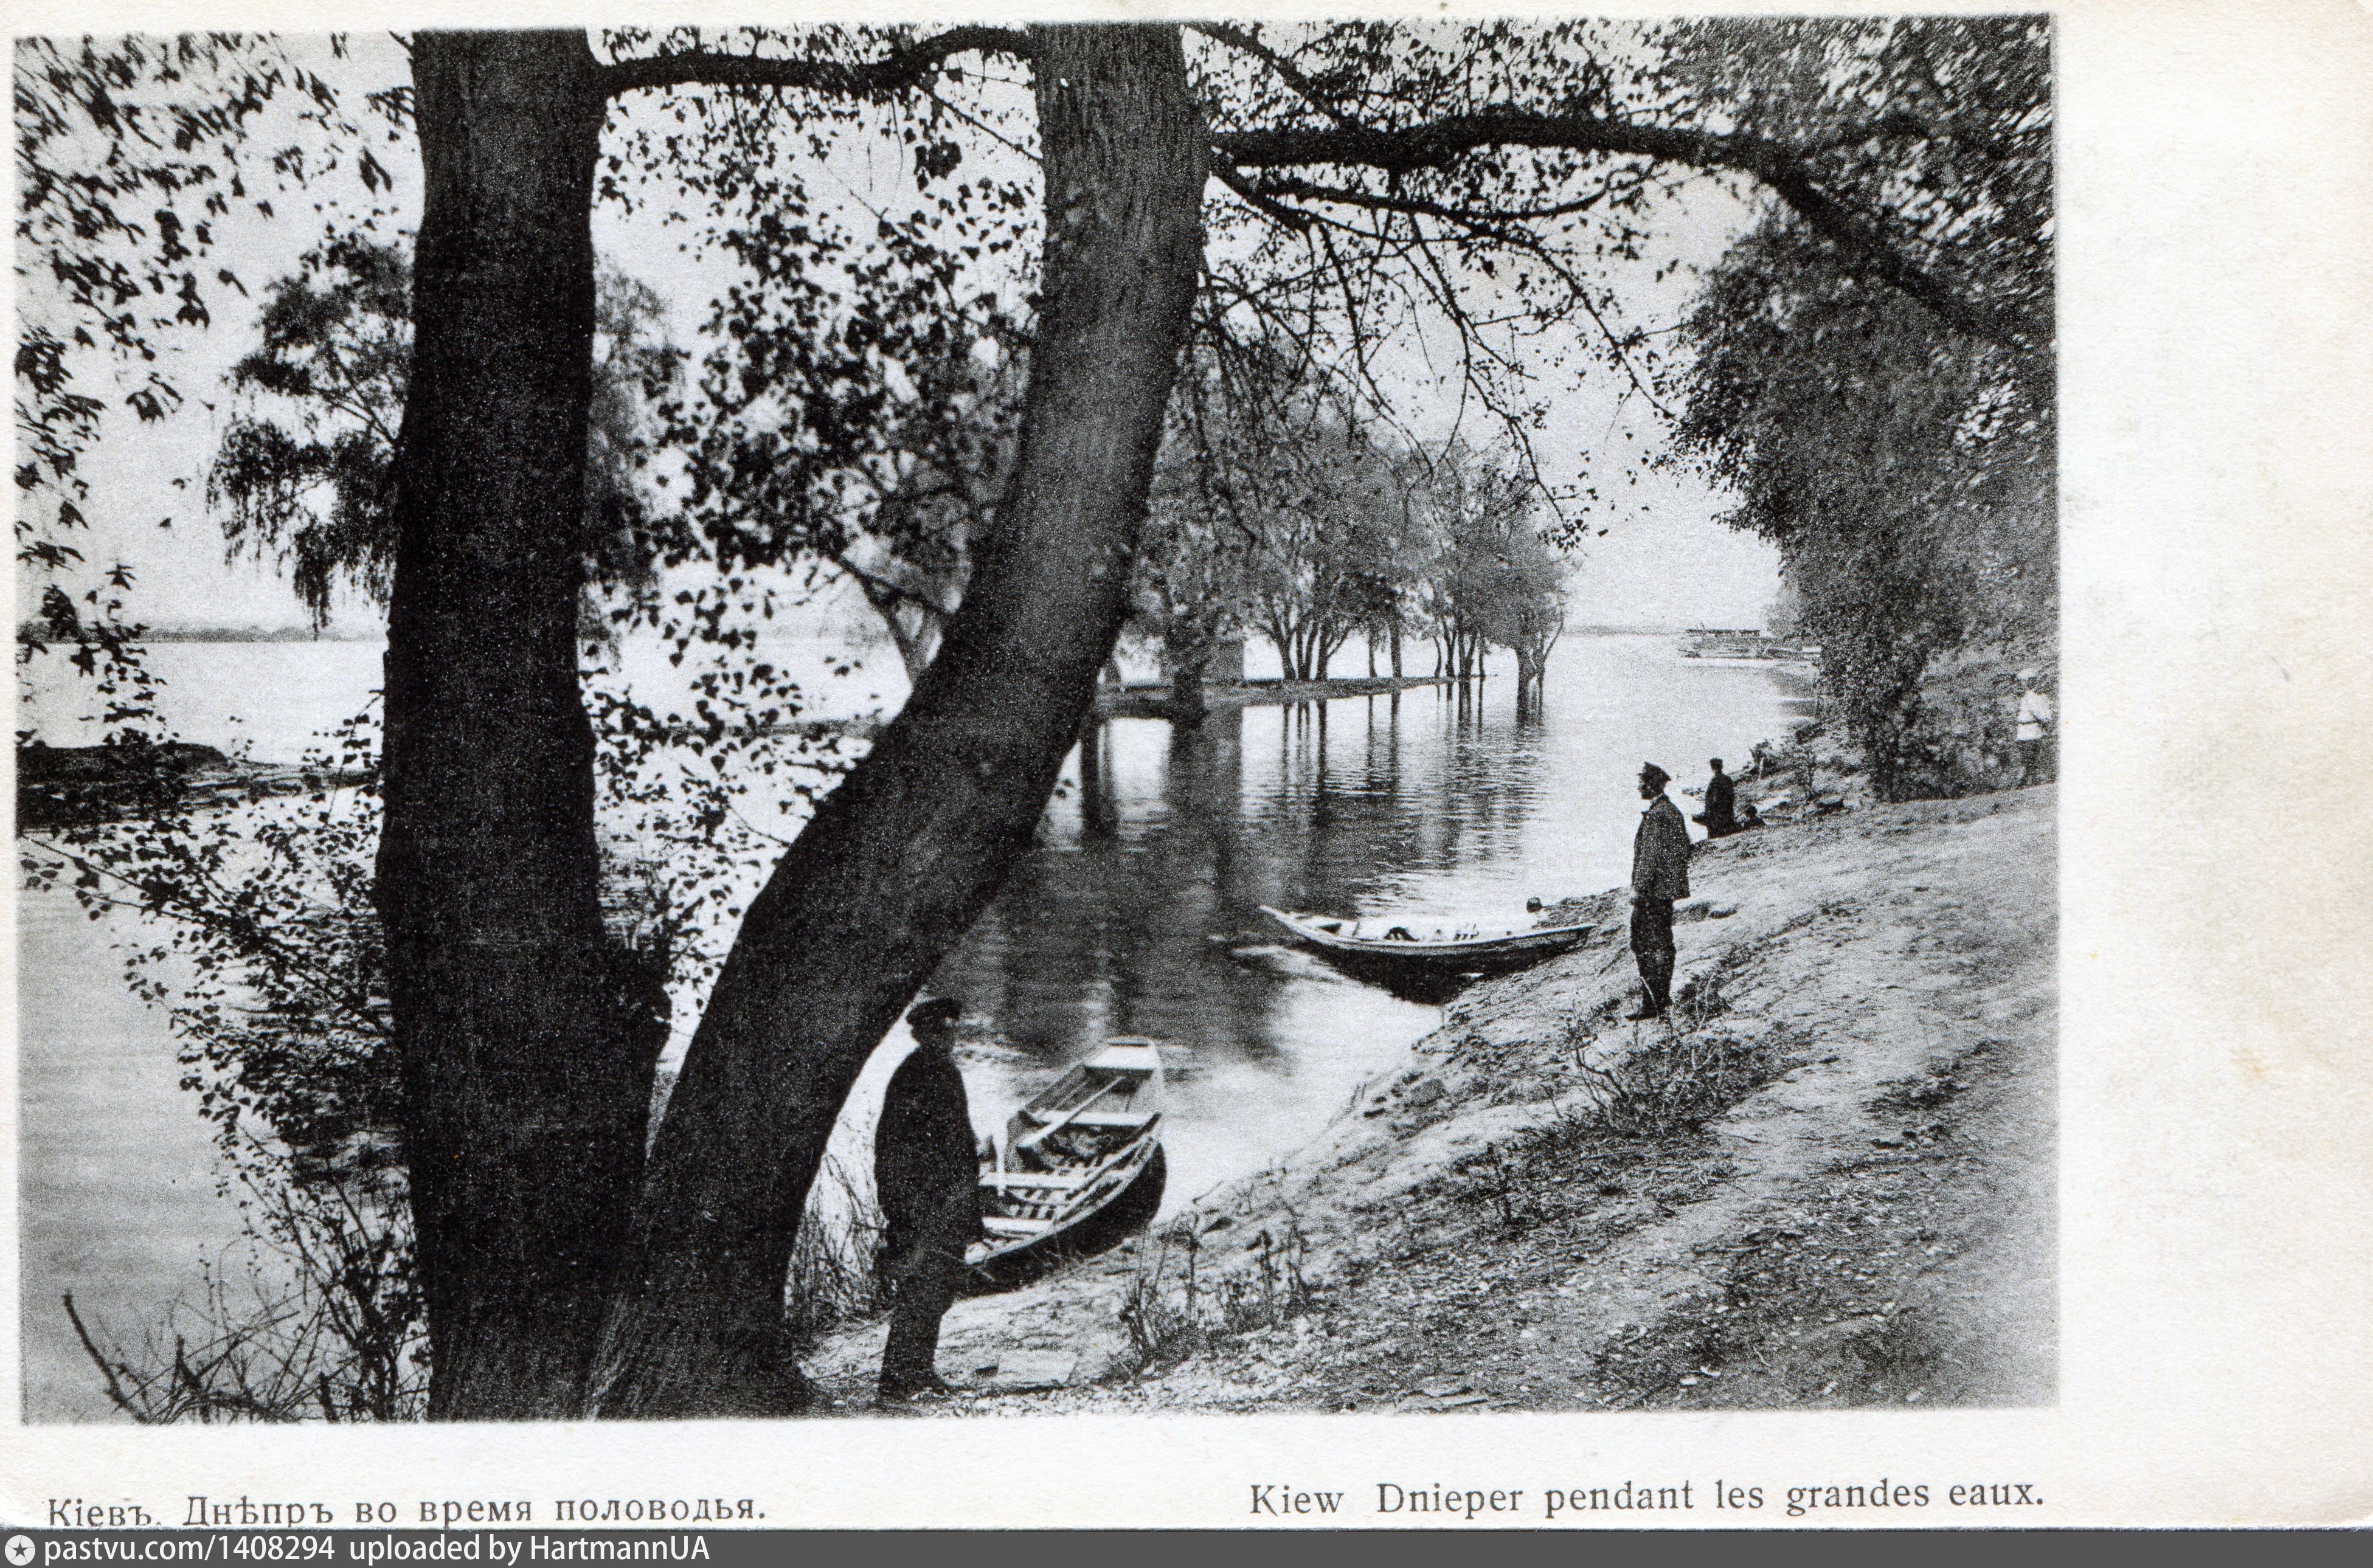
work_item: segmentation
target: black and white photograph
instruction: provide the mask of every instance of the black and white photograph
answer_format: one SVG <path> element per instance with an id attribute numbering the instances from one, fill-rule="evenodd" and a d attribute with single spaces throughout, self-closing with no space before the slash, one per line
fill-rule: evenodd
<path id="1" fill-rule="evenodd" d="M 1169 22 L 1026 19 L 333 30 L 16 36 L 16 1386 L 29 1426 L 748 1420 L 894 1427 L 1175 1415 L 1599 1422 L 1648 1413 L 2057 1412 L 2066 1399 L 2061 778 L 2090 710 L 2063 701 L 2061 20 L 1951 15 L 1333 15 Z M 1371 1523 L 1462 1524 L 1480 1505 L 1413 1472 L 1354 1495 Z M 1716 1506 L 1675 1484 L 1573 1490 L 1557 1524 Z M 1871 1523 L 1860 1484 L 1789 1492 L 1788 1524 Z"/>
<path id="2" fill-rule="evenodd" d="M 22 200 L 20 732 L 28 1419 L 330 1421 L 1102 1409 L 1403 1411 L 2051 1401 L 2055 604 L 2051 23 L 2025 18 L 528 33 L 21 41 L 15 58 Z"/>

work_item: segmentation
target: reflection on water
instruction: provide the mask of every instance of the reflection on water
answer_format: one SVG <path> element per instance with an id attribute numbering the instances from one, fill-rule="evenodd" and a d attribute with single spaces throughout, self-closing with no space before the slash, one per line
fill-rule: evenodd
<path id="1" fill-rule="evenodd" d="M 1218 1183 L 1262 1167 L 1312 1138 L 1373 1074 L 1438 1022 L 1438 1009 L 1355 981 L 1292 946 L 1257 912 L 1261 905 L 1369 914 L 1384 910 L 1525 923 L 1524 900 L 1594 891 L 1623 879 L 1639 803 L 1631 783 L 1641 761 L 1656 760 L 1687 784 L 1715 754 L 1736 761 L 1784 726 L 1789 700 L 1766 668 L 1703 668 L 1677 658 L 1665 638 L 1589 638 L 1560 650 L 1543 712 L 1519 719 L 1504 678 L 1467 695 L 1435 689 L 1312 705 L 1216 712 L 1192 732 L 1150 719 L 1103 725 L 1082 747 L 1041 838 L 933 986 L 965 999 L 970 1016 L 1033 1064 L 1031 1071 L 973 1068 L 974 1094 L 996 1111 L 1107 1035 L 1148 1034 L 1176 1046 L 1169 1141 L 1173 1210 Z"/>
<path id="2" fill-rule="evenodd" d="M 1638 804 L 1631 782 L 1642 760 L 1655 760 L 1689 785 L 1714 754 L 1737 761 L 1786 724 L 1791 703 L 1769 668 L 1687 662 L 1662 638 L 1571 639 L 1553 658 L 1544 711 L 1519 723 L 1504 672 L 1466 699 L 1437 691 L 1214 714 L 1198 731 L 1176 733 L 1161 721 L 1116 721 L 1075 764 L 1033 851 L 934 984 L 966 1000 L 972 1026 L 1011 1050 L 965 1055 L 977 1123 L 990 1127 L 1056 1069 L 1110 1034 L 1148 1034 L 1173 1043 L 1168 1206 L 1276 1161 L 1315 1136 L 1363 1083 L 1435 1024 L 1439 1011 L 1352 981 L 1281 942 L 1257 906 L 1522 920 L 1525 898 L 1596 891 L 1623 879 Z M 239 1229 L 236 1207 L 216 1192 L 211 1153 L 162 1019 L 124 993 L 111 924 L 86 923 L 64 891 L 19 896 L 20 1250 L 27 1412 L 35 1420 L 104 1419 L 108 1409 L 56 1304 L 65 1289 L 122 1329 L 146 1324 Z M 253 723 L 257 756 L 293 759 L 308 734 L 361 708 L 377 680 L 377 649 L 355 645 L 171 645 L 164 657 L 176 686 L 185 738 L 228 747 Z M 899 1028 L 860 1082 L 837 1152 L 862 1169 L 864 1128 L 906 1038 Z"/>
<path id="3" fill-rule="evenodd" d="M 218 1192 L 216 1154 L 193 1097 L 178 1089 L 181 1071 L 162 1016 L 128 992 L 110 937 L 135 927 L 90 922 L 64 890 L 18 896 L 18 1257 L 25 1411 L 33 1421 L 103 1419 L 111 1411 L 60 1304 L 69 1291 L 86 1319 L 108 1326 L 134 1349 L 171 1296 L 197 1283 L 200 1261 L 211 1261 L 240 1235 L 240 1212 L 231 1198 Z"/>

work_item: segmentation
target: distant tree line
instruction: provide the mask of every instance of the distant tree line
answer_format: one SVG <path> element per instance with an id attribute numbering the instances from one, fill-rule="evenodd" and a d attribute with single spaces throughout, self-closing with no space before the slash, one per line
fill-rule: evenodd
<path id="1" fill-rule="evenodd" d="M 1366 644 L 1371 675 L 1382 651 L 1394 676 L 1403 676 L 1405 641 L 1431 641 L 1433 674 L 1466 680 L 1480 675 L 1484 649 L 1498 645 L 1517 654 L 1520 699 L 1537 699 L 1542 668 L 1564 624 L 1568 563 L 1539 526 L 1537 486 L 1523 468 L 1452 440 L 1428 447 L 1361 427 L 1343 405 L 1295 373 L 1291 354 L 1267 348 L 1248 377 L 1222 353 L 1196 352 L 1179 383 L 1154 479 L 1147 543 L 1140 557 L 1129 631 L 1157 653 L 1179 701 L 1192 710 L 1214 650 L 1251 635 L 1272 645 L 1286 680 L 1326 680 L 1335 657 L 1356 635 Z"/>
<path id="2" fill-rule="evenodd" d="M 1233 343 L 1222 324 L 1208 320 L 1175 395 L 1156 477 L 1149 540 L 1139 561 L 1129 634 L 1152 649 L 1190 711 L 1215 648 L 1254 635 L 1270 643 L 1288 680 L 1326 680 L 1335 656 L 1357 635 L 1402 675 L 1405 640 L 1432 643 L 1432 675 L 1474 679 L 1491 646 L 1515 654 L 1520 698 L 1537 701 L 1548 655 L 1564 627 L 1568 563 L 1540 528 L 1538 485 L 1514 453 L 1498 459 L 1454 439 L 1430 447 L 1368 427 L 1291 344 Z M 228 380 L 240 401 L 208 475 L 207 493 L 233 554 L 251 553 L 280 566 L 319 631 L 342 588 L 384 605 L 395 539 L 388 490 L 410 358 L 410 264 L 406 247 L 351 234 L 319 246 L 265 290 L 258 346 L 235 364 Z M 853 465 L 828 524 L 814 506 L 769 485 L 696 481 L 692 512 L 710 503 L 744 530 L 805 542 L 812 558 L 850 581 L 879 616 L 913 679 L 927 668 L 968 583 L 974 544 L 992 525 L 1011 462 L 1022 354 L 992 331 L 881 398 L 875 460 Z M 667 340 L 664 302 L 641 283 L 606 266 L 597 276 L 595 383 L 586 464 L 584 635 L 605 638 L 604 591 L 650 588 L 658 563 L 685 552 L 695 523 L 651 464 L 671 444 L 696 450 L 730 475 L 771 473 L 770 424 L 744 401 L 731 424 L 695 424 L 680 399 L 685 354 Z M 809 385 L 818 367 L 801 366 L 782 384 Z M 731 402 L 722 384 L 710 385 L 711 405 Z"/>

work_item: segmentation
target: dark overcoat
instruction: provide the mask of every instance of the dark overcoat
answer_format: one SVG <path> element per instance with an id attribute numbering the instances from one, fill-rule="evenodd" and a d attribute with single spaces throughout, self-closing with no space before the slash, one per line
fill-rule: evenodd
<path id="1" fill-rule="evenodd" d="M 1688 869 L 1691 846 L 1681 813 L 1670 799 L 1660 795 L 1642 814 L 1635 837 L 1631 887 L 1635 895 L 1646 899 L 1669 901 L 1689 897 Z"/>
<path id="2" fill-rule="evenodd" d="M 893 1234 L 921 1227 L 944 1205 L 964 1203 L 978 1189 L 979 1165 L 962 1074 L 945 1046 L 921 1043 L 899 1064 L 887 1086 L 875 1136 L 875 1173 L 878 1200 Z"/>

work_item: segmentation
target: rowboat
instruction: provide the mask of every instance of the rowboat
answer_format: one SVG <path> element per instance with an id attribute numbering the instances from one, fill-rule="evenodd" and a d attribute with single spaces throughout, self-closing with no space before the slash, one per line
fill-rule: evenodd
<path id="1" fill-rule="evenodd" d="M 1151 1039 L 1112 1039 L 1013 1113 L 994 1149 L 984 1158 L 980 1179 L 985 1237 L 966 1251 L 974 1289 L 998 1289 L 1018 1284 L 1055 1261 L 1101 1251 L 1151 1219 L 1161 1200 L 1166 1167 L 1159 1133 L 1166 1087 L 1158 1046 Z"/>
<path id="2" fill-rule="evenodd" d="M 1596 927 L 1589 923 L 1533 928 L 1484 926 L 1479 923 L 1428 922 L 1395 917 L 1362 920 L 1286 911 L 1261 905 L 1262 912 L 1302 942 L 1355 972 L 1364 970 L 1447 977 L 1487 973 L 1524 967 L 1578 947 Z"/>

